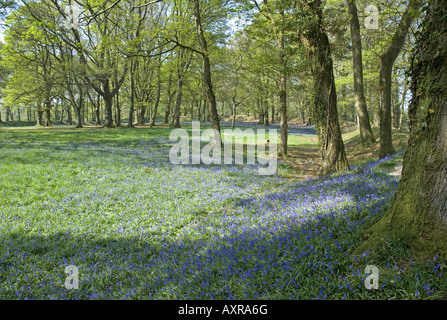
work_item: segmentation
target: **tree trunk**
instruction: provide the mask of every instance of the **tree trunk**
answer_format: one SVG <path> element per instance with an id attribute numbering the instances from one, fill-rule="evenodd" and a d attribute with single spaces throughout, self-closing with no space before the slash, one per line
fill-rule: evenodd
<path id="1" fill-rule="evenodd" d="M 337 101 L 331 53 L 328 36 L 324 31 L 321 24 L 322 16 L 322 8 L 320 0 L 315 0 L 309 4 L 305 2 L 310 10 L 317 18 L 316 22 L 309 25 L 304 35 L 309 44 L 310 53 L 315 62 L 313 73 L 314 75 L 314 88 L 315 92 L 314 101 L 314 122 L 316 123 L 320 146 L 321 162 L 321 174 L 325 175 L 336 172 L 343 171 L 349 168 L 348 162 L 346 156 L 338 118 Z"/>
<path id="2" fill-rule="evenodd" d="M 350 16 L 350 25 L 352 44 L 353 67 L 354 85 L 354 90 L 356 105 L 356 109 L 358 117 L 358 122 L 362 144 L 365 146 L 369 145 L 375 142 L 375 140 L 370 123 L 364 92 L 362 58 L 362 51 L 360 30 L 360 26 L 357 13 L 357 8 L 354 0 L 348 0 L 347 3 Z"/>
<path id="3" fill-rule="evenodd" d="M 168 124 L 169 122 L 169 118 L 171 110 L 171 105 L 172 101 L 173 93 L 171 93 L 172 77 L 172 72 L 171 72 L 169 77 L 167 91 L 168 100 L 167 103 L 164 117 L 163 124 Z"/>
<path id="4" fill-rule="evenodd" d="M 11 107 L 7 106 L 6 109 L 7 112 L 6 117 L 6 121 L 13 121 L 13 116 L 11 111 Z"/>
<path id="5" fill-rule="evenodd" d="M 182 95 L 183 85 L 183 70 L 179 69 L 177 83 L 176 97 L 176 101 L 174 107 L 173 113 L 172 126 L 175 128 L 180 128 L 180 111 Z"/>
<path id="6" fill-rule="evenodd" d="M 106 112 L 105 122 L 104 126 L 108 128 L 112 128 L 115 126 L 113 122 L 113 96 L 110 91 L 109 79 L 108 81 L 108 79 L 102 82 L 103 86 L 104 99 L 105 105 L 105 114 Z"/>
<path id="7" fill-rule="evenodd" d="M 438 253 L 447 258 L 447 90 L 445 84 L 447 80 L 447 74 L 444 67 L 447 63 L 447 53 L 443 39 L 447 39 L 447 30 L 445 26 L 445 18 L 447 11 L 444 0 L 430 0 L 428 4 L 426 16 L 422 21 L 422 30 L 416 41 L 415 59 L 411 69 L 411 82 L 412 100 L 409 107 L 411 130 L 408 147 L 404 155 L 402 176 L 391 207 L 382 219 L 369 230 L 372 235 L 353 253 L 356 254 L 379 247 L 383 243 L 401 235 L 400 241 L 420 258 L 431 258 Z M 391 239 L 385 240 L 388 235 Z"/>
<path id="8" fill-rule="evenodd" d="M 100 112 L 101 104 L 101 97 L 98 93 L 97 97 L 96 108 L 95 107 L 96 120 L 95 125 L 97 126 L 101 126 L 101 116 Z"/>
<path id="9" fill-rule="evenodd" d="M 74 109 L 75 111 L 76 119 L 76 123 L 75 127 L 78 128 L 82 128 L 84 123 L 82 115 L 83 101 L 83 93 L 80 87 L 79 86 L 80 90 L 79 93 L 79 97 L 78 101 L 75 101 Z"/>
<path id="10" fill-rule="evenodd" d="M 232 98 L 232 121 L 231 128 L 234 128 L 235 127 L 236 115 L 237 106 L 236 102 L 236 98 L 234 95 Z"/>
<path id="11" fill-rule="evenodd" d="M 206 121 L 207 117 L 207 113 L 206 102 L 204 97 L 202 97 L 201 100 L 201 104 L 203 108 L 202 115 L 203 113 L 203 121 Z"/>
<path id="12" fill-rule="evenodd" d="M 379 111 L 380 131 L 380 143 L 379 158 L 383 158 L 388 154 L 393 154 L 395 151 L 392 142 L 392 118 L 391 113 L 392 105 L 392 71 L 394 62 L 400 52 L 403 45 L 410 26 L 414 18 L 414 10 L 416 10 L 419 5 L 419 0 L 411 0 L 401 20 L 388 48 L 380 57 L 381 63 L 379 75 L 380 91 L 380 107 Z"/>
<path id="13" fill-rule="evenodd" d="M 51 117 L 51 113 L 49 108 L 46 108 L 45 113 L 46 114 L 45 125 L 46 127 L 50 127 L 52 126 Z"/>
<path id="14" fill-rule="evenodd" d="M 269 120 L 269 113 L 267 100 L 263 100 L 263 107 L 265 111 L 264 112 L 264 121 L 263 125 L 265 126 L 269 126 L 270 125 Z"/>
<path id="15" fill-rule="evenodd" d="M 137 123 L 140 125 L 144 125 L 146 121 L 145 120 L 145 116 L 147 108 L 145 105 L 141 105 L 140 109 L 139 107 L 138 119 Z"/>
<path id="16" fill-rule="evenodd" d="M 119 91 L 118 91 L 115 96 L 116 108 L 116 119 L 115 124 L 116 122 L 116 127 L 121 127 L 121 111 L 119 95 Z"/>
<path id="17" fill-rule="evenodd" d="M 284 24 L 284 11 L 280 11 L 281 21 L 281 29 L 279 41 L 279 51 L 280 49 L 279 58 L 280 68 L 279 91 L 279 99 L 280 103 L 279 107 L 280 115 L 280 122 L 281 142 L 279 150 L 279 153 L 283 156 L 287 155 L 288 133 L 287 105 L 287 78 L 286 74 L 285 53 L 285 43 L 283 26 Z"/>
<path id="18" fill-rule="evenodd" d="M 36 126 L 42 127 L 43 125 L 43 111 L 39 108 L 37 111 L 37 119 L 36 119 L 37 121 Z"/>
<path id="19" fill-rule="evenodd" d="M 130 105 L 128 119 L 128 123 L 127 127 L 129 128 L 133 128 L 134 127 L 133 122 L 134 122 L 135 104 L 135 86 L 134 67 L 134 63 L 132 60 L 130 63 Z"/>
<path id="20" fill-rule="evenodd" d="M 161 94 L 161 61 L 160 61 L 158 69 L 157 82 L 157 88 L 156 99 L 154 107 L 154 111 L 153 111 L 151 119 L 150 126 L 155 126 L 155 122 L 158 110 Z"/>
<path id="21" fill-rule="evenodd" d="M 73 125 L 72 115 L 71 108 L 71 104 L 69 103 L 67 103 L 67 121 L 70 126 Z"/>
<path id="22" fill-rule="evenodd" d="M 202 52 L 203 64 L 203 80 L 205 95 L 207 101 L 210 119 L 212 128 L 216 130 L 220 133 L 220 123 L 217 108 L 215 95 L 213 90 L 213 86 L 211 76 L 211 69 L 209 57 L 208 52 L 207 44 L 202 27 L 200 9 L 199 0 L 193 0 L 194 4 L 194 17 L 197 35 L 199 44 Z"/>

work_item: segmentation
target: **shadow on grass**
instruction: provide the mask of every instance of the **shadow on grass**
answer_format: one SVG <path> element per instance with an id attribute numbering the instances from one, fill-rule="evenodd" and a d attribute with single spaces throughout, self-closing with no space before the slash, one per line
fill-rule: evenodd
<path id="1" fill-rule="evenodd" d="M 349 254 L 360 240 L 357 234 L 360 229 L 372 223 L 380 214 L 391 198 L 391 193 L 380 195 L 379 190 L 367 183 L 369 178 L 382 180 L 377 184 L 387 186 L 390 193 L 394 179 L 385 176 L 371 177 L 374 173 L 365 173 L 354 179 L 353 175 L 308 180 L 298 184 L 288 191 L 271 193 L 258 197 L 246 199 L 227 199 L 237 207 L 255 208 L 255 212 L 238 214 L 231 209 L 221 217 L 226 227 L 216 226 L 207 222 L 206 214 L 202 212 L 204 219 L 191 226 L 195 234 L 175 234 L 136 231 L 129 234 L 124 230 L 109 234 L 77 233 L 74 229 L 45 235 L 41 234 L 3 233 L 0 237 L 0 297 L 8 299 L 155 299 L 257 299 L 261 298 L 278 299 L 288 299 L 298 294 L 316 297 L 321 293 L 320 287 L 332 282 L 339 283 L 338 275 L 347 275 L 350 262 Z M 68 265 L 78 266 L 80 286 L 78 290 L 68 290 L 64 286 L 67 275 L 63 272 Z M 331 207 L 337 199 L 349 202 Z M 327 288 L 327 293 L 337 294 L 337 290 Z M 300 286 L 305 286 L 309 292 L 303 292 Z M 277 212 L 276 204 L 284 204 Z"/>

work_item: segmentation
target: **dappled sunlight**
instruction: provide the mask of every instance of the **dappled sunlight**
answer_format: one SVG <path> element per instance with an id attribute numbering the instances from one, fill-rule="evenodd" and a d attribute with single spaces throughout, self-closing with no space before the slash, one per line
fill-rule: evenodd
<path id="1" fill-rule="evenodd" d="M 167 146 L 152 141 L 166 141 L 159 137 L 141 139 L 138 144 L 123 146 L 85 142 L 89 140 L 87 136 L 71 143 L 34 141 L 2 144 L 0 148 L 3 199 L 0 207 L 2 247 L 3 255 L 0 259 L 4 286 L 0 286 L 0 297 L 25 299 L 77 299 L 104 298 L 108 299 L 219 298 L 299 298 L 300 285 L 310 271 L 313 275 L 313 283 L 326 283 L 323 292 L 306 289 L 307 298 L 321 298 L 326 294 L 348 294 L 352 289 L 352 281 L 362 281 L 349 278 L 346 271 L 340 272 L 338 265 L 346 262 L 350 250 L 358 240 L 347 236 L 375 219 L 389 205 L 398 180 L 374 168 L 387 159 L 365 165 L 361 171 L 299 181 L 286 180 L 278 176 L 258 176 L 255 166 L 205 165 L 172 165 L 167 160 Z M 79 291 L 69 291 L 63 287 L 64 267 L 69 264 L 78 266 L 81 274 Z M 339 291 L 339 285 L 351 289 Z"/>

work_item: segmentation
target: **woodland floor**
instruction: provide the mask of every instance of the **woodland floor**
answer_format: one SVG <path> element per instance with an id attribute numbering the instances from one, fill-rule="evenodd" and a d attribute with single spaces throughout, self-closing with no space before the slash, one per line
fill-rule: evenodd
<path id="1" fill-rule="evenodd" d="M 316 136 L 292 134 L 289 138 L 290 155 L 279 162 L 277 175 L 260 176 L 255 165 L 175 165 L 169 162 L 170 128 L 165 127 L 108 130 L 92 127 L 79 130 L 65 126 L 48 129 L 31 127 L 0 128 L 0 299 L 306 299 L 441 299 L 447 297 L 447 283 L 444 275 L 445 263 L 436 256 L 424 261 L 413 259 L 411 251 L 396 238 L 389 237 L 379 251 L 353 256 L 352 251 L 359 246 L 367 229 L 378 220 L 389 207 L 398 184 L 398 178 L 392 175 L 402 160 L 402 152 L 377 161 L 378 143 L 363 149 L 356 130 L 347 130 L 350 124 L 341 123 L 346 132 L 343 136 L 352 170 L 323 177 L 314 177 L 318 171 L 318 145 Z M 373 291 L 364 288 L 366 265 L 376 265 L 380 270 L 380 289 Z M 68 290 L 64 285 L 67 264 L 79 267 L 79 290 Z M 394 132 L 396 152 L 405 148 L 407 133 Z"/>

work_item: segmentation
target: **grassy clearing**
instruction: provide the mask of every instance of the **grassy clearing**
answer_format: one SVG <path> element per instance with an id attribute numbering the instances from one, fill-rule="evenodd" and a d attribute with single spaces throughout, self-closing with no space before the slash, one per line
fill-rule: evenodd
<path id="1" fill-rule="evenodd" d="M 399 235 L 389 239 L 378 252 L 352 257 L 351 252 L 361 242 L 364 231 L 378 219 L 389 205 L 397 185 L 397 179 L 386 173 L 387 162 L 398 161 L 391 157 L 377 163 L 365 159 L 363 165 L 366 169 L 359 173 L 353 171 L 327 177 L 298 181 L 284 178 L 287 173 L 285 161 L 278 176 L 258 176 L 256 167 L 244 165 L 236 166 L 171 165 L 168 159 L 170 130 L 164 128 L 103 130 L 94 128 L 81 130 L 55 128 L 51 129 L 0 130 L 0 299 L 424 299 L 447 298 L 447 287 L 444 275 L 446 264 L 437 257 L 430 257 L 425 261 L 412 260 L 411 251 L 399 242 Z M 371 291 L 364 289 L 365 266 L 375 264 L 380 270 L 379 289 Z M 79 290 L 68 290 L 63 286 L 67 276 L 63 271 L 69 263 L 79 268 Z M 311 151 L 316 148 L 307 137 L 293 137 L 290 144 L 300 146 L 308 142 Z"/>

